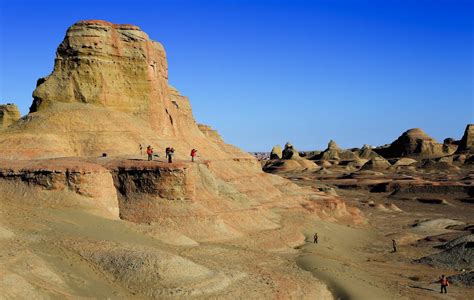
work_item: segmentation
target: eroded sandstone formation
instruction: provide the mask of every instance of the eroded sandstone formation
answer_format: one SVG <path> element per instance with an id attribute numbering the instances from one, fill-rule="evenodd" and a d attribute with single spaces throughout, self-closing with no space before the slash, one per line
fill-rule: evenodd
<path id="1" fill-rule="evenodd" d="M 18 120 L 21 116 L 20 114 L 17 106 L 9 103 L 10 104 L 0 105 L 0 130 L 5 128 L 9 126 Z"/>
<path id="2" fill-rule="evenodd" d="M 474 153 L 474 124 L 468 124 L 466 127 L 464 134 L 459 144 L 458 152 L 465 152 Z"/>
<path id="3" fill-rule="evenodd" d="M 282 149 L 280 145 L 275 145 L 272 149 L 270 155 L 270 159 L 281 159 L 282 157 Z"/>
<path id="4" fill-rule="evenodd" d="M 457 148 L 448 146 L 443 148 L 443 144 L 437 143 L 437 141 L 428 135 L 420 128 L 416 128 L 405 131 L 400 137 L 387 147 L 381 147 L 374 149 L 374 151 L 386 158 L 405 157 L 432 158 L 439 157 L 452 154 Z"/>
<path id="5" fill-rule="evenodd" d="M 195 124 L 189 100 L 168 84 L 166 55 L 162 45 L 149 39 L 147 34 L 134 25 L 118 25 L 103 21 L 81 21 L 71 26 L 67 31 L 65 38 L 58 48 L 53 73 L 37 81 L 37 87 L 33 93 L 34 100 L 29 113 L 25 118 L 12 125 L 0 141 L 0 150 L 3 158 L 43 158 L 75 156 L 96 156 L 106 153 L 110 155 L 125 155 L 136 154 L 139 144 L 152 146 L 162 151 L 171 144 L 176 150 L 176 157 L 185 158 L 191 148 L 199 148 L 201 157 L 209 157 L 250 156 L 230 146 L 216 146 L 206 135 L 209 131 L 203 131 Z M 16 150 L 9 145 L 20 145 Z"/>

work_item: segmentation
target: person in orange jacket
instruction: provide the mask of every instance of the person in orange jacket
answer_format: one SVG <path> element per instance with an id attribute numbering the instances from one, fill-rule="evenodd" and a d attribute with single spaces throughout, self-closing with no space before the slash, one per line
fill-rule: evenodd
<path id="1" fill-rule="evenodd" d="M 198 150 L 194 149 L 192 149 L 190 154 L 191 158 L 191 160 L 193 163 Z"/>

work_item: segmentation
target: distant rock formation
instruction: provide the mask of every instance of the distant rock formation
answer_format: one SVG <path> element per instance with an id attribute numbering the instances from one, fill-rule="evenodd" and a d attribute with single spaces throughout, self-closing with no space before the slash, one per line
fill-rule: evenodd
<path id="1" fill-rule="evenodd" d="M 281 159 L 282 157 L 282 149 L 280 145 L 275 145 L 272 149 L 270 155 L 270 159 Z"/>
<path id="2" fill-rule="evenodd" d="M 462 138 L 459 143 L 459 146 L 457 152 L 465 152 L 474 153 L 474 124 L 468 124 L 466 127 L 464 134 Z"/>
<path id="3" fill-rule="evenodd" d="M 297 151 L 291 143 L 287 142 L 282 152 L 282 159 L 287 160 L 291 159 L 294 160 L 301 159 L 301 158 L 298 151 Z"/>
<path id="4" fill-rule="evenodd" d="M 430 158 L 440 157 L 454 153 L 456 147 L 448 147 L 444 152 L 443 144 L 437 143 L 436 140 L 429 136 L 420 128 L 416 128 L 405 131 L 400 137 L 387 147 L 374 148 L 374 151 L 386 158 L 407 157 Z"/>
<path id="5" fill-rule="evenodd" d="M 385 170 L 392 166 L 391 165 L 387 160 L 381 157 L 374 157 L 365 164 L 362 166 L 361 170 Z"/>
<path id="6" fill-rule="evenodd" d="M 369 160 L 376 157 L 381 157 L 374 151 L 373 151 L 371 147 L 365 144 L 358 152 L 358 157 L 363 159 L 367 159 Z"/>
<path id="7" fill-rule="evenodd" d="M 327 149 L 311 158 L 313 160 L 353 160 L 358 158 L 357 154 L 349 150 L 344 150 L 340 148 L 334 140 L 330 140 Z"/>
<path id="8" fill-rule="evenodd" d="M 9 103 L 4 105 L 0 105 L 0 129 L 5 128 L 9 126 L 18 120 L 21 116 L 17 106 Z"/>

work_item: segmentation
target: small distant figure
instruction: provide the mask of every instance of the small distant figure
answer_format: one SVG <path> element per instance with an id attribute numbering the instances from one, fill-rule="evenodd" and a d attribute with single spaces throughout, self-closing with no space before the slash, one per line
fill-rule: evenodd
<path id="1" fill-rule="evenodd" d="M 397 244 L 395 240 L 393 238 L 392 241 L 393 252 L 397 252 Z"/>
<path id="2" fill-rule="evenodd" d="M 143 154 L 143 148 L 142 144 L 139 144 L 140 156 L 144 155 Z"/>
<path id="3" fill-rule="evenodd" d="M 192 149 L 190 154 L 191 158 L 192 163 L 193 162 L 195 161 L 195 157 L 197 153 L 198 150 L 194 149 Z"/>
<path id="4" fill-rule="evenodd" d="M 149 144 L 146 150 L 147 155 L 148 157 L 148 161 L 152 161 L 153 157 L 153 149 Z"/>
<path id="5" fill-rule="evenodd" d="M 174 148 L 170 147 L 169 146 L 169 151 L 167 155 L 168 157 L 168 163 L 172 163 L 173 158 L 174 154 L 174 150 L 175 152 Z"/>
<path id="6" fill-rule="evenodd" d="M 315 233 L 313 237 L 313 243 L 317 244 L 318 242 L 318 233 Z"/>
<path id="7" fill-rule="evenodd" d="M 449 286 L 449 282 L 447 278 L 446 279 L 445 275 L 442 275 L 438 282 L 439 284 L 440 282 L 441 288 L 440 294 L 441 293 L 447 293 L 447 287 Z"/>
<path id="8" fill-rule="evenodd" d="M 166 159 L 170 159 L 168 158 L 171 147 L 167 147 L 165 150 L 165 155 Z"/>

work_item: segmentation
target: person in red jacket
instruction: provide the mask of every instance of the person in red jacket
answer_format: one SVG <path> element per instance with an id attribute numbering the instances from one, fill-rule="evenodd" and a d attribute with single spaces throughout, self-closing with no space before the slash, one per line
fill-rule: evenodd
<path id="1" fill-rule="evenodd" d="M 151 146 L 149 145 L 146 150 L 146 152 L 148 156 L 148 161 L 151 161 L 153 158 L 153 150 Z"/>
<path id="2" fill-rule="evenodd" d="M 191 161 L 194 162 L 195 157 L 197 153 L 197 150 L 196 149 L 192 149 L 190 154 L 191 156 Z"/>
<path id="3" fill-rule="evenodd" d="M 441 288 L 440 294 L 441 293 L 447 293 L 447 287 L 449 286 L 449 282 L 447 278 L 446 279 L 445 275 L 442 275 L 438 282 L 439 284 L 440 282 Z"/>

